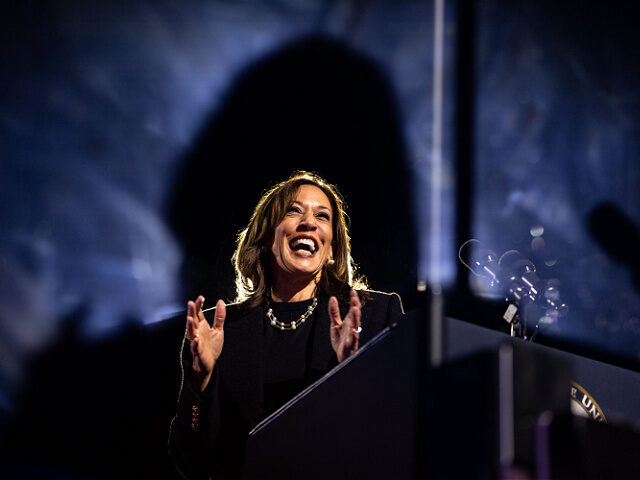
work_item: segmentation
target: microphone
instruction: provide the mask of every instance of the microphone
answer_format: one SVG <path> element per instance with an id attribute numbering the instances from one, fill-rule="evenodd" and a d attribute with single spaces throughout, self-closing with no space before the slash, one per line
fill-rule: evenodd
<path id="1" fill-rule="evenodd" d="M 482 278 L 488 279 L 490 287 L 495 287 L 501 283 L 499 278 L 500 270 L 498 263 L 499 257 L 494 251 L 490 250 L 481 242 L 475 239 L 470 239 L 461 246 L 458 253 L 459 260 L 475 275 Z"/>
<path id="2" fill-rule="evenodd" d="M 518 321 L 516 314 L 521 310 L 526 331 L 527 316 L 535 315 L 539 317 L 535 323 L 536 333 L 539 323 L 555 323 L 559 317 L 566 315 L 568 308 L 561 300 L 556 280 L 539 278 L 534 263 L 517 250 L 508 250 L 499 257 L 494 251 L 487 248 L 483 243 L 476 239 L 472 239 L 465 242 L 460 248 L 458 254 L 460 261 L 475 275 L 487 280 L 489 286 L 500 291 L 510 304 L 503 317 L 508 323 L 512 324 L 512 336 L 514 332 L 514 326 Z M 531 306 L 540 307 L 533 313 Z"/>

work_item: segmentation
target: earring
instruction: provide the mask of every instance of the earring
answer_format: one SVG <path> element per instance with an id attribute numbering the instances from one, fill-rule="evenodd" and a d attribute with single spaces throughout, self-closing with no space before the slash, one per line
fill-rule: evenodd
<path id="1" fill-rule="evenodd" d="M 329 259 L 327 262 L 328 265 L 332 265 L 335 264 L 335 260 L 333 259 Z"/>

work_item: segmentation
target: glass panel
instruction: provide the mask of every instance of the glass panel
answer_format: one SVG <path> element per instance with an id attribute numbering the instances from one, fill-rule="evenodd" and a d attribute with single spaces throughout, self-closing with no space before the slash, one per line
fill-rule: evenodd
<path id="1" fill-rule="evenodd" d="M 565 316 L 539 314 L 533 318 L 543 336 L 636 362 L 640 359 L 640 265 L 636 251 L 640 236 L 640 143 L 639 128 L 640 42 L 631 6 L 617 5 L 615 10 L 601 3 L 573 5 L 565 3 L 524 1 L 512 2 L 490 1 L 480 3 L 476 13 L 476 98 L 474 124 L 474 190 L 472 235 L 500 258 L 506 251 L 515 250 L 535 267 L 538 278 L 554 280 L 551 296 L 559 296 L 569 307 Z M 494 296 L 499 292 L 486 281 L 474 276 L 471 287 L 479 296 Z M 508 270 L 506 259 L 500 265 Z"/>

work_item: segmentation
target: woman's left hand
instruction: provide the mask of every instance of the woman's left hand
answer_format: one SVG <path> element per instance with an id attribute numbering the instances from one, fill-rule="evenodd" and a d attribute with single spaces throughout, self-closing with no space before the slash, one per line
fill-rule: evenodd
<path id="1" fill-rule="evenodd" d="M 359 335 L 361 328 L 361 304 L 357 292 L 352 290 L 350 296 L 350 309 L 344 320 L 341 319 L 339 307 L 336 297 L 329 298 L 329 315 L 331 320 L 330 333 L 332 347 L 337 356 L 338 362 L 341 362 L 350 356 L 358 350 L 359 342 Z"/>

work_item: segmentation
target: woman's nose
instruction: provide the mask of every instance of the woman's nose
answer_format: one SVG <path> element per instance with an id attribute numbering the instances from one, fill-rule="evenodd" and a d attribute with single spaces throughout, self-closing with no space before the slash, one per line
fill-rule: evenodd
<path id="1" fill-rule="evenodd" d="M 314 215 L 311 213 L 307 213 L 302 217 L 300 222 L 299 225 L 299 229 L 306 230 L 315 230 L 317 227 L 316 219 Z"/>

